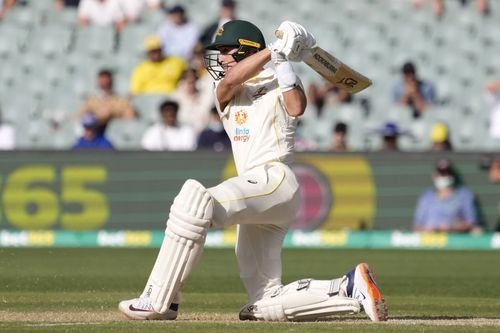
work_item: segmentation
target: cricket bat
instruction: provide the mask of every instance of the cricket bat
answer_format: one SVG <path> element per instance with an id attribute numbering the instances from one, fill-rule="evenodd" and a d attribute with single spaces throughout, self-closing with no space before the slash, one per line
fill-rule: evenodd
<path id="1" fill-rule="evenodd" d="M 357 93 L 369 87 L 372 83 L 370 79 L 353 69 L 320 47 L 316 46 L 308 50 L 308 54 L 303 60 L 306 64 L 328 81 L 337 87 L 345 90 L 350 93 Z M 282 31 L 277 30 L 275 33 L 276 37 L 281 39 L 283 35 Z"/>

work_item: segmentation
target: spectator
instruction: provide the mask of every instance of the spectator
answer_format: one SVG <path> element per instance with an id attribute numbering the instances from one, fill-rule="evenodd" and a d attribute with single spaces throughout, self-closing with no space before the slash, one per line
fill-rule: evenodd
<path id="1" fill-rule="evenodd" d="M 444 15 L 445 9 L 445 0 L 432 0 L 432 9 L 436 17 L 440 18 Z M 474 0 L 477 11 L 483 15 L 487 15 L 491 12 L 491 8 L 489 4 L 488 0 Z M 416 9 L 420 9 L 424 5 L 424 0 L 413 0 L 414 6 Z M 457 0 L 463 5 L 461 6 L 466 6 L 471 0 Z"/>
<path id="2" fill-rule="evenodd" d="M 100 132 L 103 134 L 107 125 L 112 119 L 132 119 L 136 116 L 132 106 L 127 99 L 116 94 L 113 89 L 113 76 L 112 71 L 105 69 L 99 71 L 97 78 L 97 92 L 93 95 L 85 99 L 78 113 L 80 118 L 87 113 L 94 113 L 97 119 Z"/>
<path id="3" fill-rule="evenodd" d="M 393 94 L 393 101 L 405 106 L 409 106 L 412 110 L 414 118 L 418 118 L 425 112 L 427 105 L 435 103 L 435 93 L 433 85 L 428 81 L 419 79 L 415 66 L 412 62 L 408 62 L 403 65 L 402 70 L 403 79 L 394 87 Z"/>
<path id="4" fill-rule="evenodd" d="M 299 152 L 309 151 L 313 151 L 317 150 L 317 146 L 315 142 L 305 137 L 304 132 L 305 132 L 304 128 L 304 124 L 300 118 L 299 118 L 297 123 L 296 130 L 296 134 L 294 146 L 294 151 Z"/>
<path id="5" fill-rule="evenodd" d="M 148 59 L 135 67 L 132 74 L 130 85 L 130 90 L 132 95 L 149 94 L 163 94 L 167 95 L 173 93 L 176 89 L 179 81 L 187 65 L 183 59 L 174 56 L 168 57 L 163 57 L 161 49 L 161 41 L 157 36 L 151 35 L 146 38 L 144 46 Z"/>
<path id="6" fill-rule="evenodd" d="M 224 24 L 236 18 L 236 7 L 237 3 L 233 0 L 222 0 L 220 5 L 219 16 L 217 20 L 206 27 L 202 33 L 200 38 L 200 42 L 204 45 L 208 45 L 212 43 L 215 37 L 215 35 L 219 28 Z"/>
<path id="7" fill-rule="evenodd" d="M 87 113 L 82 116 L 81 121 L 84 130 L 83 134 L 73 146 L 73 149 L 77 150 L 82 149 L 113 149 L 113 145 L 111 143 L 99 129 L 99 124 L 97 119 L 94 113 Z"/>
<path id="8" fill-rule="evenodd" d="M 199 81 L 196 71 L 193 69 L 188 69 L 184 74 L 177 89 L 172 96 L 179 103 L 179 111 L 178 118 L 180 123 L 190 125 L 198 134 L 210 123 L 210 110 L 214 103 L 213 94 L 203 94 L 203 93 L 198 86 Z"/>
<path id="9" fill-rule="evenodd" d="M 474 196 L 472 192 L 464 186 L 459 185 L 457 179 L 458 177 L 449 160 L 445 159 L 441 159 L 436 164 L 436 168 L 433 175 L 434 189 L 424 192 L 419 198 L 415 214 L 414 227 L 416 231 L 445 232 L 468 232 L 473 230 L 479 228 L 477 213 L 474 201 Z"/>
<path id="10" fill-rule="evenodd" d="M 167 20 L 159 27 L 158 34 L 162 43 L 164 56 L 177 56 L 189 61 L 190 61 L 193 55 L 193 51 L 199 39 L 199 31 L 198 27 L 187 19 L 184 7 L 179 5 L 175 5 L 168 10 Z"/>
<path id="11" fill-rule="evenodd" d="M 346 141 L 348 130 L 348 125 L 343 122 L 339 122 L 335 124 L 332 143 L 332 148 L 331 150 L 335 152 L 343 152 L 348 151 L 347 141 Z"/>
<path id="12" fill-rule="evenodd" d="M 16 0 L 0 0 L 0 21 L 2 20 L 9 10 L 11 10 L 14 5 L 16 4 Z"/>
<path id="13" fill-rule="evenodd" d="M 231 142 L 227 134 L 224 129 L 219 115 L 216 108 L 213 106 L 210 112 L 211 114 L 210 122 L 207 128 L 202 131 L 198 139 L 197 149 L 204 149 L 216 151 L 216 152 L 227 151 L 231 149 Z"/>
<path id="14" fill-rule="evenodd" d="M 202 44 L 198 43 L 195 47 L 193 57 L 190 64 L 191 68 L 195 69 L 198 77 L 197 85 L 202 95 L 206 95 L 210 96 L 209 98 L 213 100 L 214 96 L 213 89 L 213 79 L 206 69 L 205 66 L 205 61 L 204 59 L 205 55 L 205 51 Z"/>
<path id="15" fill-rule="evenodd" d="M 321 115 L 324 108 L 329 106 L 334 105 L 345 103 L 350 103 L 352 100 L 352 95 L 345 91 L 334 86 L 332 83 L 326 81 L 320 86 L 316 85 L 315 83 L 311 83 L 308 88 L 307 93 L 308 102 L 316 108 L 316 114 Z"/>
<path id="16" fill-rule="evenodd" d="M 3 122 L 2 118 L 0 113 L 0 150 L 13 150 L 15 147 L 15 128 L 7 123 Z"/>
<path id="17" fill-rule="evenodd" d="M 148 10 L 152 11 L 156 11 L 161 9 L 161 0 L 119 0 L 122 9 L 124 13 L 125 19 L 127 23 L 132 23 L 136 22 L 144 11 Z"/>
<path id="18" fill-rule="evenodd" d="M 196 149 L 196 135 L 193 129 L 186 125 L 180 125 L 177 120 L 177 115 L 179 107 L 178 102 L 167 100 L 160 105 L 160 123 L 154 125 L 147 130 L 144 135 L 141 142 L 142 146 L 145 150 L 156 151 L 191 151 Z"/>
<path id="19" fill-rule="evenodd" d="M 118 0 L 81 0 L 78 7 L 78 12 L 79 24 L 83 26 L 91 25 L 104 26 L 114 26 L 117 31 L 119 31 L 123 29 L 125 25 L 125 17 Z"/>
<path id="20" fill-rule="evenodd" d="M 453 151 L 449 135 L 449 130 L 446 124 L 442 122 L 438 122 L 432 127 L 431 132 L 431 138 L 432 144 L 431 151 L 437 151 L 435 152 L 444 151 Z"/>
<path id="21" fill-rule="evenodd" d="M 409 134 L 405 132 L 400 130 L 396 123 L 391 122 L 387 122 L 378 132 L 382 137 L 383 140 L 382 151 L 399 151 L 398 139 L 400 135 L 404 135 Z"/>
<path id="22" fill-rule="evenodd" d="M 496 157 L 490 162 L 489 171 L 489 179 L 491 183 L 496 184 L 500 184 L 500 157 Z M 495 229 L 496 232 L 500 232 L 500 201 L 499 201 L 497 209 L 499 218 L 497 222 L 497 225 Z"/>
<path id="23" fill-rule="evenodd" d="M 62 10 L 66 8 L 77 8 L 79 5 L 80 0 L 55 0 L 54 5 L 55 9 L 58 10 Z"/>
<path id="24" fill-rule="evenodd" d="M 495 81 L 489 83 L 486 88 L 487 90 L 487 101 L 491 104 L 492 108 L 490 119 L 490 134 L 491 138 L 496 139 L 500 139 L 500 81 Z"/>

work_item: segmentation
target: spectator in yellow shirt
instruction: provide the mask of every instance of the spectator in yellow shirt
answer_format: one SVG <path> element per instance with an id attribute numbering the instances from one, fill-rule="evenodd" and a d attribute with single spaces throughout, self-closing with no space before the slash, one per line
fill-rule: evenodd
<path id="1" fill-rule="evenodd" d="M 132 95 L 149 94 L 171 94 L 176 90 L 177 85 L 183 74 L 187 66 L 186 62 L 181 58 L 172 56 L 170 57 L 164 57 L 162 54 L 162 47 L 160 39 L 156 36 L 152 35 L 146 38 L 144 46 L 147 53 L 148 59 L 137 66 L 133 71 L 130 84 L 130 91 Z"/>

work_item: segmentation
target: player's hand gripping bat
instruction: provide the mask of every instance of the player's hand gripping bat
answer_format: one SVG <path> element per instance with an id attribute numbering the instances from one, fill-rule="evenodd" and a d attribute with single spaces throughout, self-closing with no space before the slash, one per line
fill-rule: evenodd
<path id="1" fill-rule="evenodd" d="M 306 56 L 302 58 L 306 64 L 335 86 L 345 90 L 350 93 L 356 93 L 361 91 L 370 86 L 372 82 L 369 78 L 356 71 L 320 47 L 318 46 L 306 50 Z M 281 30 L 275 30 L 275 36 L 280 39 L 284 36 Z"/>

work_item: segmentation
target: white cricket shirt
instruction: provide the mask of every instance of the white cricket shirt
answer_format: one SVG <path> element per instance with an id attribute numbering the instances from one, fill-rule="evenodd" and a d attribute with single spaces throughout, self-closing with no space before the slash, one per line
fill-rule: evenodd
<path id="1" fill-rule="evenodd" d="M 298 117 L 289 116 L 286 112 L 283 99 L 274 70 L 268 67 L 255 77 L 245 82 L 224 110 L 220 110 L 220 104 L 216 101 L 217 108 L 225 129 L 231 140 L 233 155 L 237 170 L 240 175 L 257 166 L 278 161 L 285 163 L 291 162 L 293 152 L 295 131 Z M 216 88 L 219 81 L 215 85 Z"/>

